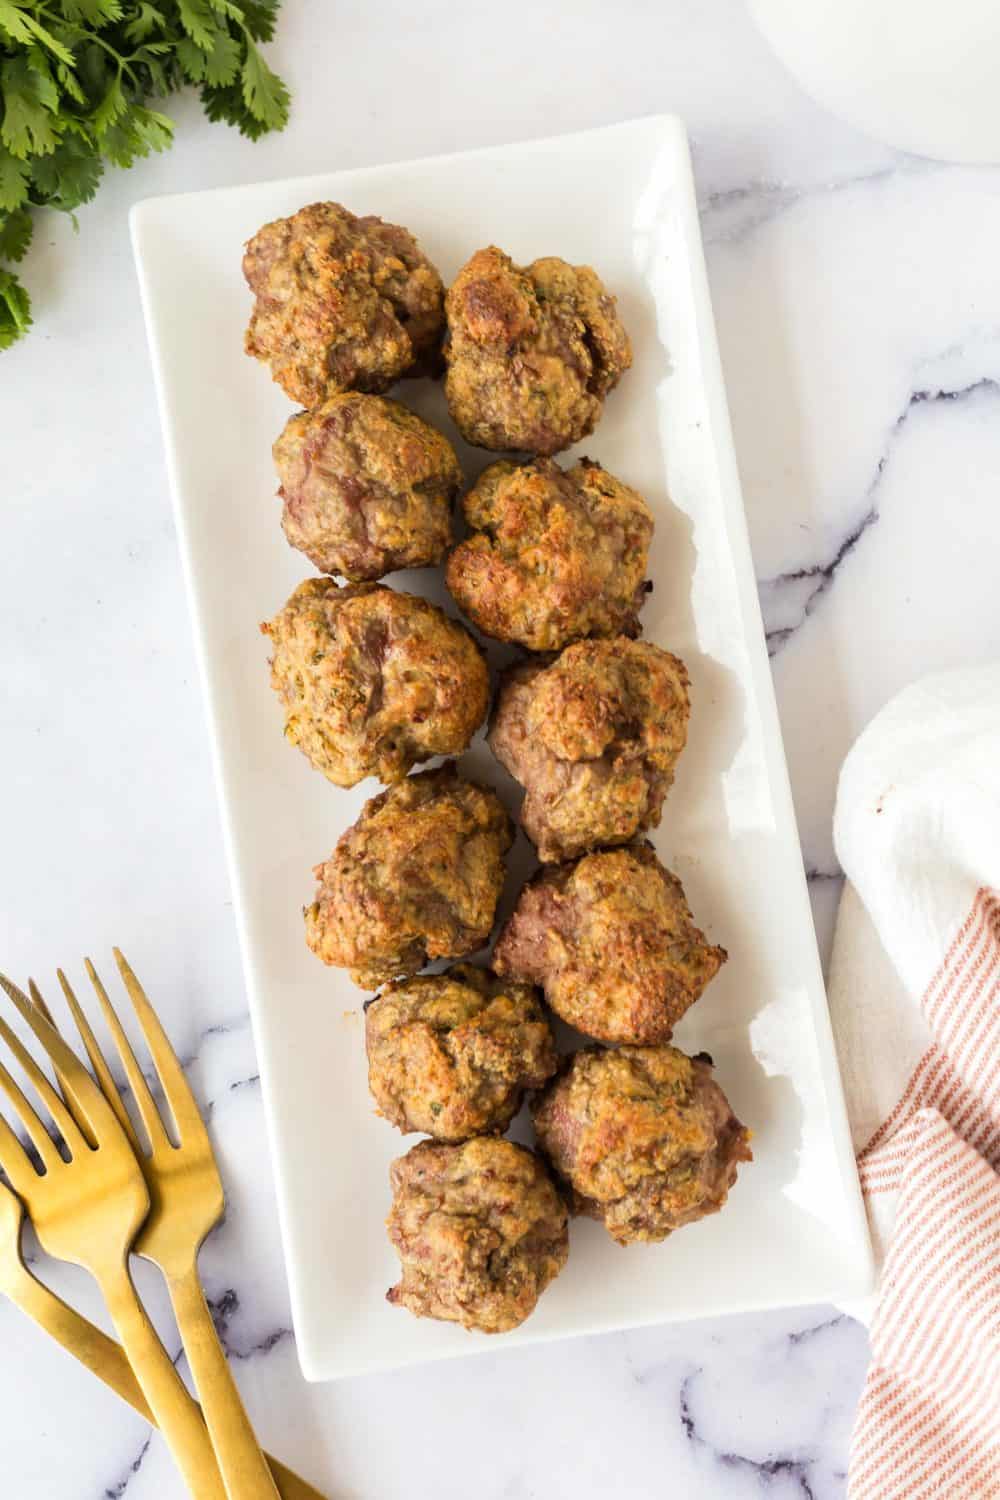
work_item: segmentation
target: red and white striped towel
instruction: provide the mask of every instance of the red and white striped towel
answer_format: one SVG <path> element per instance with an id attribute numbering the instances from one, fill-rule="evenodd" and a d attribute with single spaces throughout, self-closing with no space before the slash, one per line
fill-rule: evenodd
<path id="1" fill-rule="evenodd" d="M 871 1321 L 872 1359 L 852 1441 L 848 1500 L 997 1500 L 1000 1490 L 1000 667 L 985 667 L 929 678 L 904 691 L 880 713 L 854 746 L 841 773 L 835 821 L 836 848 L 848 880 L 840 908 L 830 978 L 830 999 L 863 1188 L 881 1273 Z"/>

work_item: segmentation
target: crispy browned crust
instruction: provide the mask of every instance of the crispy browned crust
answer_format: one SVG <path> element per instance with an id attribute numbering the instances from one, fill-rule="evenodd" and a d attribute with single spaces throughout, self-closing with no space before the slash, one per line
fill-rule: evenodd
<path id="1" fill-rule="evenodd" d="M 622 638 L 581 641 L 567 648 L 551 666 L 533 662 L 512 667 L 503 677 L 488 740 L 499 761 L 526 789 L 520 820 L 543 862 L 567 860 L 596 847 L 625 843 L 657 824 L 686 738 L 690 708 L 686 667 L 678 658 L 650 643 Z"/>
<path id="2" fill-rule="evenodd" d="M 490 449 L 553 455 L 592 432 L 601 414 L 604 398 L 632 362 L 631 344 L 617 314 L 616 301 L 589 266 L 575 267 L 556 257 L 546 257 L 521 268 L 494 246 L 477 251 L 461 270 L 446 297 L 446 393 L 453 418 L 468 442 Z"/>
<path id="3" fill-rule="evenodd" d="M 293 400 L 312 408 L 333 394 L 350 389 L 380 393 L 416 365 L 433 358 L 443 331 L 443 286 L 439 275 L 408 230 L 372 216 L 358 218 L 338 203 L 315 203 L 265 226 L 247 243 L 243 261 L 244 276 L 256 298 L 245 340 L 246 353 L 270 364 L 273 378 Z"/>
<path id="4" fill-rule="evenodd" d="M 466 957 L 484 945 L 491 931 L 504 877 L 504 858 L 514 836 L 510 818 L 493 791 L 460 778 L 452 764 L 411 776 L 365 804 L 358 821 L 343 834 L 329 859 L 316 867 L 317 896 L 305 913 L 307 944 L 325 963 L 350 969 L 353 982 L 372 990 L 388 980 L 414 974 L 430 959 Z"/>
<path id="5" fill-rule="evenodd" d="M 694 924 L 679 880 L 661 865 L 651 847 L 644 843 L 588 854 L 574 863 L 544 868 L 522 891 L 514 911 L 497 940 L 493 961 L 496 973 L 540 985 L 552 1010 L 585 1034 L 610 1043 L 652 1044 L 667 1041 L 680 1018 L 699 997 L 727 957 L 724 948 L 712 946 Z"/>
<path id="6" fill-rule="evenodd" d="M 341 575 L 352 581 L 372 581 L 396 569 L 435 565 L 442 561 L 451 540 L 451 510 L 463 479 L 455 451 L 442 435 L 404 407 L 385 398 L 353 392 L 332 397 L 315 410 L 292 415 L 272 448 L 283 504 L 282 524 L 288 542 L 306 555 L 322 572 Z"/>
<path id="7" fill-rule="evenodd" d="M 500 979 L 489 971 L 461 963 L 440 974 L 423 975 L 389 984 L 366 1008 L 366 1038 L 370 1089 L 382 1115 L 403 1132 L 420 1131 L 446 1142 L 457 1142 L 479 1134 L 503 1133 L 520 1107 L 525 1091 L 541 1087 L 556 1072 L 557 1060 L 553 1037 L 537 991 L 531 986 Z"/>
<path id="8" fill-rule="evenodd" d="M 272 641 L 271 682 L 285 710 L 285 735 L 333 784 L 349 788 L 370 774 L 389 784 L 403 779 L 414 764 L 435 756 L 461 753 L 487 714 L 490 676 L 483 654 L 466 629 L 425 599 L 368 583 L 341 587 L 333 579 L 313 578 L 300 584 L 278 615 L 260 628 Z"/>
<path id="9" fill-rule="evenodd" d="M 504 460 L 488 466 L 462 503 L 471 534 L 453 550 L 447 562 L 446 584 L 462 610 L 484 634 L 540 652 L 554 651 L 581 637 L 639 633 L 638 614 L 647 592 L 645 573 L 654 525 L 651 511 L 641 495 L 585 457 L 566 472 L 548 458 L 520 466 Z"/>
<path id="10" fill-rule="evenodd" d="M 390 1175 L 394 1202 L 387 1221 L 389 1238 L 400 1257 L 403 1277 L 387 1294 L 387 1301 L 420 1317 L 432 1317 L 488 1333 L 501 1333 L 517 1327 L 532 1313 L 541 1294 L 563 1267 L 568 1255 L 567 1207 L 538 1157 L 525 1148 L 495 1137 L 485 1137 L 452 1146 L 423 1141 L 393 1163 Z"/>
<path id="11" fill-rule="evenodd" d="M 600 1220 L 620 1244 L 662 1240 L 675 1230 L 721 1209 L 736 1178 L 739 1163 L 751 1161 L 750 1132 L 736 1119 L 722 1090 L 711 1076 L 711 1060 L 703 1056 L 691 1058 L 671 1046 L 586 1050 L 575 1053 L 558 1079 L 533 1103 L 532 1112 L 539 1144 L 559 1175 L 571 1186 L 575 1211 Z"/>

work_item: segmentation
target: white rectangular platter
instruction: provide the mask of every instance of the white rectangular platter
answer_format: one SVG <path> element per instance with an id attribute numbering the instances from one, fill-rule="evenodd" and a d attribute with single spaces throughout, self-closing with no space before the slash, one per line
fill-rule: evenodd
<path id="1" fill-rule="evenodd" d="M 759 610 L 710 307 L 687 144 L 681 123 L 665 117 L 505 148 L 143 202 L 133 212 L 133 237 L 161 406 L 167 456 L 213 738 L 233 888 L 269 1122 L 297 1340 L 304 1375 L 313 1380 L 565 1336 L 738 1310 L 864 1296 L 872 1282 L 871 1258 L 817 956 Z M 250 300 L 240 273 L 242 243 L 264 223 L 323 198 L 409 226 L 448 282 L 474 249 L 496 242 L 521 263 L 550 253 L 594 266 L 617 296 L 636 359 L 583 451 L 645 494 L 657 517 L 645 635 L 684 657 L 692 679 L 692 732 L 654 844 L 683 881 L 697 921 L 731 959 L 676 1033 L 680 1047 L 710 1052 L 736 1112 L 754 1131 L 755 1163 L 745 1168 L 724 1212 L 655 1245 L 619 1249 L 593 1221 L 573 1223 L 569 1264 L 523 1327 L 499 1340 L 413 1317 L 383 1300 L 398 1268 L 384 1231 L 390 1160 L 411 1144 L 374 1115 L 366 1084 L 361 995 L 343 972 L 325 969 L 304 945 L 301 909 L 313 896 L 311 873 L 377 786 L 338 792 L 284 742 L 258 622 L 273 615 L 311 566 L 283 540 L 269 447 L 293 409 L 265 369 L 241 353 Z M 490 458 L 459 443 L 436 384 L 405 381 L 394 393 L 449 433 L 471 480 Z M 462 763 L 512 803 L 513 789 L 480 739 Z M 427 594 L 450 608 L 436 569 L 394 576 L 392 585 Z M 501 916 L 534 863 L 519 834 Z"/>

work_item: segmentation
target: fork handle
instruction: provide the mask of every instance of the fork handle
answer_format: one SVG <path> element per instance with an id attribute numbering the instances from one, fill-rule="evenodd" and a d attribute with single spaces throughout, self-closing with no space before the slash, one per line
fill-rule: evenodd
<path id="1" fill-rule="evenodd" d="M 19 1309 L 148 1421 L 156 1422 L 121 1346 L 62 1300 L 26 1270 L 18 1279 L 16 1286 L 8 1286 L 7 1294 Z M 268 1460 L 282 1500 L 326 1500 L 322 1493 L 269 1455 Z"/>
<path id="2" fill-rule="evenodd" d="M 175 1315 L 229 1500 L 280 1500 L 279 1493 L 242 1401 L 205 1298 L 195 1262 L 180 1276 L 168 1275 L 167 1281 Z"/>
<path id="3" fill-rule="evenodd" d="M 125 1259 L 95 1273 L 112 1319 L 147 1401 L 192 1496 L 197 1500 L 227 1500 L 207 1427 L 166 1352 L 136 1292 Z"/>

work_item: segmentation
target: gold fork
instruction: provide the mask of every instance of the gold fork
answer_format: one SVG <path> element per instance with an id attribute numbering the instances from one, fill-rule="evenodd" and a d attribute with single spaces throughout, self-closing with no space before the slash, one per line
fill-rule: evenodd
<path id="1" fill-rule="evenodd" d="M 94 1373 L 114 1389 L 148 1421 L 155 1421 L 120 1345 L 78 1313 L 35 1277 L 24 1262 L 21 1253 L 21 1238 L 24 1219 L 24 1209 L 17 1196 L 0 1181 L 0 1292 Z"/>
<path id="2" fill-rule="evenodd" d="M 6 1295 L 16 1306 L 149 1422 L 156 1423 L 122 1347 L 66 1303 L 36 1278 L 25 1264 L 21 1254 L 21 1238 L 24 1214 L 20 1200 L 0 1182 L 0 1294 Z M 270 1456 L 269 1464 L 283 1500 L 325 1500 L 319 1491 Z"/>
<path id="3" fill-rule="evenodd" d="M 116 962 L 146 1041 L 180 1143 L 175 1147 L 117 1014 L 92 963 L 86 959 L 86 969 L 118 1051 L 151 1150 L 145 1153 L 96 1037 L 62 970 L 58 977 L 99 1086 L 129 1140 L 150 1194 L 151 1211 L 133 1243 L 133 1253 L 155 1264 L 164 1275 L 229 1500 L 278 1500 L 278 1491 L 247 1414 L 206 1302 L 197 1269 L 199 1248 L 224 1215 L 224 1193 L 211 1142 L 177 1056 L 142 987 L 121 952 L 114 949 Z M 32 983 L 32 1000 L 51 1022 L 40 993 Z"/>
<path id="4" fill-rule="evenodd" d="M 208 1431 L 149 1320 L 131 1280 L 128 1261 L 131 1245 L 150 1208 L 150 1197 L 141 1171 L 115 1115 L 88 1073 L 50 1023 L 8 982 L 5 990 L 59 1070 L 67 1101 L 72 1101 L 72 1112 L 7 1023 L 0 1017 L 0 1037 L 16 1059 L 56 1125 L 70 1159 L 63 1158 L 40 1117 L 8 1069 L 0 1062 L 0 1085 L 29 1135 L 44 1171 L 40 1175 L 7 1121 L 0 1116 L 0 1168 L 28 1210 L 42 1247 L 57 1258 L 81 1265 L 95 1277 L 142 1389 L 192 1494 L 200 1500 L 224 1500 L 225 1494 Z"/>

